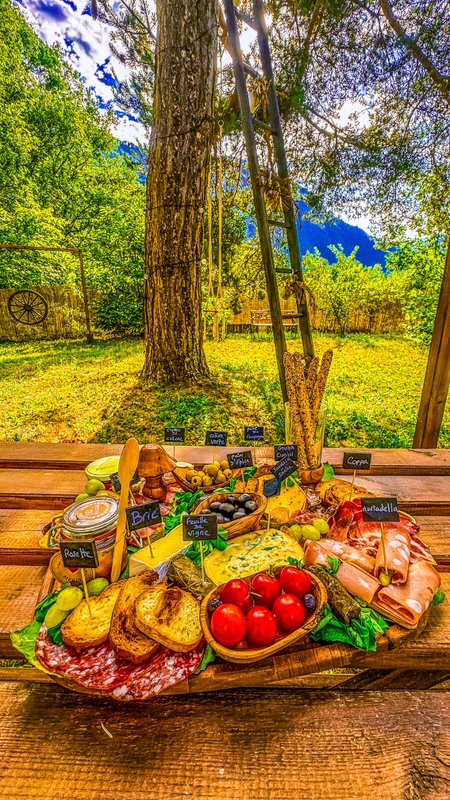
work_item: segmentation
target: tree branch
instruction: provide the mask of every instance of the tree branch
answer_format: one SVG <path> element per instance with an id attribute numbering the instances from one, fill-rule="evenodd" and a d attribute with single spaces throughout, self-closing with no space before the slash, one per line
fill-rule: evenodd
<path id="1" fill-rule="evenodd" d="M 402 39 L 403 44 L 423 67 L 430 77 L 446 103 L 450 106 L 450 79 L 440 73 L 426 54 L 412 37 L 408 35 L 400 22 L 395 15 L 389 0 L 379 0 L 380 6 L 387 21 L 399 39 Z"/>

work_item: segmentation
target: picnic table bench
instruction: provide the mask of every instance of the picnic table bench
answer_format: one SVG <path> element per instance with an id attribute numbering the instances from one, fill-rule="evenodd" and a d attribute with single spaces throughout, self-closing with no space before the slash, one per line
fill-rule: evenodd
<path id="1" fill-rule="evenodd" d="M 269 309 L 251 309 L 250 312 L 252 332 L 256 328 L 266 328 L 268 331 L 272 324 L 271 314 Z M 298 317 L 298 312 L 293 310 L 283 312 L 282 316 L 283 326 L 286 327 L 297 327 Z"/>
<path id="2" fill-rule="evenodd" d="M 257 669 L 232 671 L 225 682 L 229 690 L 221 692 L 227 667 L 199 675 L 188 688 L 181 686 L 147 704 L 119 707 L 106 700 L 74 694 L 52 683 L 48 676 L 31 667 L 8 661 L 19 657 L 9 642 L 9 632 L 30 622 L 36 602 L 48 587 L 48 554 L 37 545 L 41 528 L 84 487 L 84 466 L 99 456 L 120 453 L 121 445 L 17 443 L 0 443 L 0 691 L 3 719 L 0 734 L 4 767 L 0 781 L 0 797 L 68 800 L 142 798 L 241 800 L 282 800 L 305 797 L 339 800 L 366 800 L 381 791 L 385 800 L 404 798 L 442 800 L 450 795 L 450 734 L 448 729 L 450 674 L 450 608 L 448 600 L 432 610 L 425 632 L 397 649 L 386 647 L 375 654 L 354 650 L 350 660 L 322 664 L 318 658 L 317 673 L 303 674 L 293 654 L 280 654 L 257 665 Z M 450 596 L 450 451 L 373 450 L 371 474 L 356 480 L 377 492 L 398 495 L 400 507 L 415 516 L 441 570 L 444 591 Z M 176 451 L 179 460 L 211 461 L 212 449 L 179 447 Z M 352 476 L 342 470 L 342 450 L 328 448 L 323 455 L 346 480 Z M 257 456 L 272 455 L 272 448 L 257 448 Z"/>

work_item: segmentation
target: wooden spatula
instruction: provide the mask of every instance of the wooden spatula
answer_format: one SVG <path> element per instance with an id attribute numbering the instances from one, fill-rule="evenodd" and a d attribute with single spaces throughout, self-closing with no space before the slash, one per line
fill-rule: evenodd
<path id="1" fill-rule="evenodd" d="M 126 509 L 128 501 L 129 491 L 129 485 L 138 465 L 139 455 L 139 448 L 138 441 L 134 438 L 129 438 L 123 448 L 120 457 L 118 469 L 118 474 L 121 487 L 118 517 L 111 575 L 111 582 L 117 581 L 120 575 L 122 567 L 122 561 L 125 544 L 126 522 Z"/>

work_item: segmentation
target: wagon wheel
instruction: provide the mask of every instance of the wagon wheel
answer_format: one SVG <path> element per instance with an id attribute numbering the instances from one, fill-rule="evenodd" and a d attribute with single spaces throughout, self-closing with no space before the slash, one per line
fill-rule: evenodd
<path id="1" fill-rule="evenodd" d="M 46 319 L 48 312 L 48 304 L 46 300 L 40 293 L 30 290 L 18 290 L 9 297 L 7 304 L 9 313 L 13 319 L 20 323 L 30 325 L 36 325 L 41 323 Z"/>

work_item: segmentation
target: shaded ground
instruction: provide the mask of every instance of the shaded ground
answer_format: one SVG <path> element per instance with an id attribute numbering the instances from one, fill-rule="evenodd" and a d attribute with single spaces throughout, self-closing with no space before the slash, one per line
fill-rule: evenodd
<path id="1" fill-rule="evenodd" d="M 138 380 L 143 358 L 143 346 L 141 340 L 121 339 L 101 341 L 92 346 L 79 342 L 0 343 L 0 438 L 9 440 L 119 442 L 134 434 L 140 441 L 162 441 L 164 425 L 184 425 L 187 429 L 187 442 L 202 445 L 207 428 L 228 430 L 230 444 L 241 444 L 243 424 L 264 424 L 268 443 L 283 440 L 284 418 L 272 341 L 265 334 L 255 337 L 235 336 L 217 344 L 207 342 L 206 352 L 213 376 L 209 383 L 187 390 L 168 390 L 162 387 L 144 388 Z M 333 346 L 335 354 L 326 397 L 328 407 L 327 444 L 331 446 L 411 446 L 426 361 L 426 352 L 398 336 L 351 335 L 344 337 L 317 334 L 315 338 L 318 354 Z M 440 446 L 450 446 L 450 414 L 447 410 Z M 289 350 L 301 349 L 300 339 L 295 338 L 288 341 Z"/>

